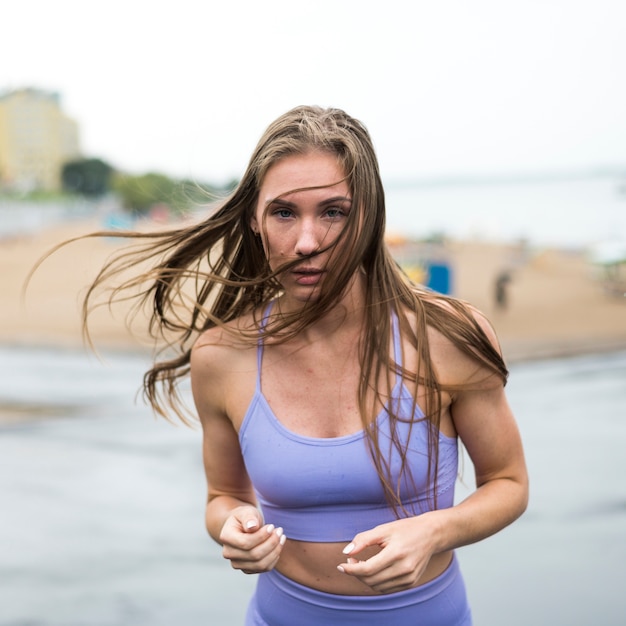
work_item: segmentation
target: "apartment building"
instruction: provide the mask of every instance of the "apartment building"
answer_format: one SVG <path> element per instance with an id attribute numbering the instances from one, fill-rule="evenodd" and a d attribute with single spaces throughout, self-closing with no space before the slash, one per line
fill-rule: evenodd
<path id="1" fill-rule="evenodd" d="M 64 163 L 80 156 L 78 127 L 75 121 L 64 114 L 61 107 L 59 94 L 32 88 L 0 92 L 0 186 L 9 189 L 21 191 L 42 190 L 57 190 L 61 188 L 61 171 Z"/>

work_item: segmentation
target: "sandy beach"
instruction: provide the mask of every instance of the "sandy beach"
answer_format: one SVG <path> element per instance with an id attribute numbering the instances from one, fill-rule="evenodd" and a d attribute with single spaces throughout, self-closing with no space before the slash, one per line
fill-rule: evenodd
<path id="1" fill-rule="evenodd" d="M 588 261 L 584 253 L 561 250 L 524 248 L 481 241 L 449 241 L 437 247 L 433 254 L 447 263 L 452 269 L 453 295 L 469 301 L 485 313 L 495 325 L 508 361 L 626 348 L 626 297 L 605 294 L 596 270 Z M 90 239 L 76 242 L 56 252 L 34 274 L 23 298 L 22 290 L 29 272 L 40 257 L 54 246 L 70 238 L 98 230 L 99 224 L 93 221 L 75 221 L 39 232 L 0 241 L 0 344 L 75 347 L 82 345 L 80 325 L 80 297 L 107 257 L 122 244 L 111 239 Z M 121 305 L 111 313 L 106 308 L 96 311 L 91 322 L 92 336 L 97 347 L 134 350 L 147 344 L 137 332 L 142 325 L 138 323 L 132 336 L 124 322 L 129 309 Z M 496 278 L 501 271 L 509 271 L 511 279 L 507 286 L 507 307 L 497 308 L 493 288 Z M 393 247 L 401 256 L 425 254 L 421 247 L 407 248 L 407 244 Z"/>

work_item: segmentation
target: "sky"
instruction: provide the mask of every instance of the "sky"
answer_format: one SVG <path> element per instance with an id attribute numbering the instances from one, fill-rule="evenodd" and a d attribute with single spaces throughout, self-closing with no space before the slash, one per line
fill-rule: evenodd
<path id="1" fill-rule="evenodd" d="M 270 122 L 291 107 L 304 103 L 339 107 L 363 121 L 371 132 L 379 157 L 383 179 L 394 181 L 455 176 L 485 176 L 626 167 L 626 2 L 616 0 L 317 0 L 308 3 L 291 0 L 161 0 L 111 0 L 95 3 L 82 0 L 4 0 L 0 33 L 0 90 L 32 86 L 60 92 L 64 111 L 79 122 L 84 156 L 103 158 L 119 169 L 137 173 L 152 171 L 217 183 L 240 177 L 259 137 Z"/>

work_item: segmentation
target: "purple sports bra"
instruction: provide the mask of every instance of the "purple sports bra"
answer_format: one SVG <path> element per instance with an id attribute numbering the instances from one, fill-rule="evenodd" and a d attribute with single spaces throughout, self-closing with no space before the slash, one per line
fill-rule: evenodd
<path id="1" fill-rule="evenodd" d="M 258 367 L 256 389 L 241 426 L 239 440 L 247 471 L 253 484 L 266 522 L 283 527 L 287 537 L 294 540 L 314 542 L 348 542 L 358 533 L 397 519 L 393 509 L 387 504 L 381 483 L 373 463 L 363 431 L 336 438 L 317 438 L 300 435 L 287 429 L 275 416 L 261 390 L 263 344 L 260 338 L 257 353 Z M 412 397 L 398 376 L 393 392 L 401 418 L 415 420 L 411 429 L 406 421 L 398 421 L 397 427 L 402 445 L 408 443 L 407 458 L 413 480 L 404 478 L 400 482 L 403 505 L 411 515 L 432 510 L 433 480 L 428 478 L 428 431 L 431 427 L 419 407 L 411 417 Z M 437 488 L 437 508 L 451 508 L 454 498 L 454 487 L 458 469 L 457 439 L 440 434 Z M 400 455 L 391 443 L 389 414 L 384 408 L 377 417 L 381 451 L 388 442 L 393 481 L 397 481 L 400 468 Z M 397 318 L 394 313 L 392 322 L 395 356 L 401 355 Z"/>

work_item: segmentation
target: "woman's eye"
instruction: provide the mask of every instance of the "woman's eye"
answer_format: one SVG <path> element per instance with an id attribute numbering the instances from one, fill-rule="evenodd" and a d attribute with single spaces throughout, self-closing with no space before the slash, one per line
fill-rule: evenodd
<path id="1" fill-rule="evenodd" d="M 289 209 L 278 209 L 275 213 L 278 217 L 283 218 L 287 218 L 291 217 L 292 213 Z"/>
<path id="2" fill-rule="evenodd" d="M 334 208 L 329 208 L 326 213 L 328 217 L 334 220 L 341 218 L 344 214 L 345 213 L 341 210 L 343 209 L 332 207 Z"/>

